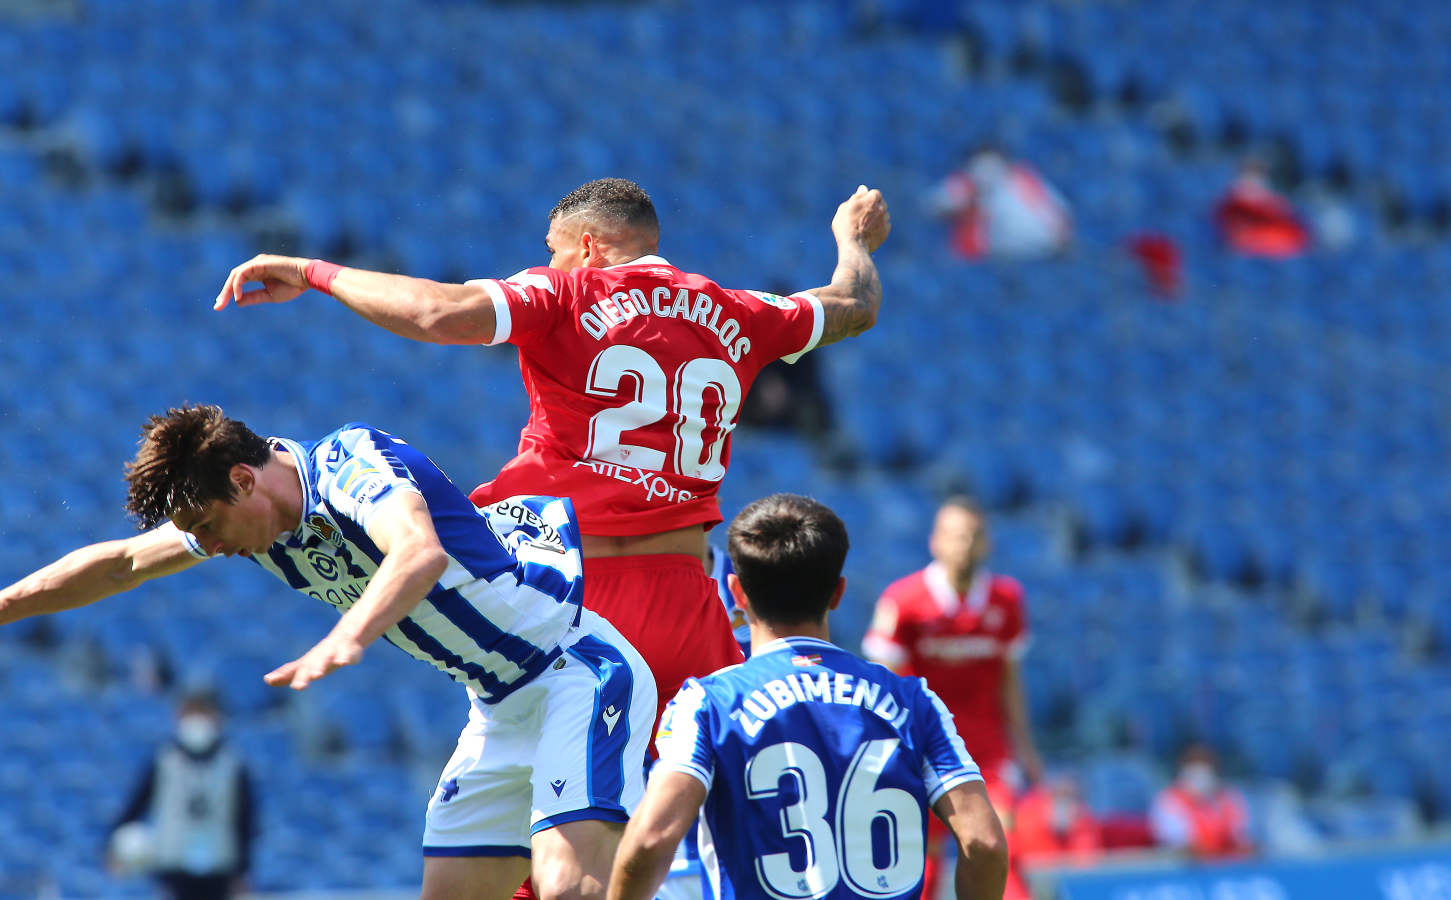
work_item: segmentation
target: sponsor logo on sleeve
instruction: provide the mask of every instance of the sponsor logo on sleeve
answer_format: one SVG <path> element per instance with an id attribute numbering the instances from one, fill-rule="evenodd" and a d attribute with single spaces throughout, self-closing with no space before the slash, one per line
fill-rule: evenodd
<path id="1" fill-rule="evenodd" d="M 780 295 L 768 292 L 758 291 L 748 291 L 748 293 L 768 304 L 784 310 L 796 310 L 797 304 L 787 298 Z"/>
<path id="2" fill-rule="evenodd" d="M 554 288 L 547 275 L 529 272 L 526 270 L 513 276 L 503 283 L 511 288 L 523 298 L 526 303 L 531 299 L 523 289 L 532 288 L 548 293 L 554 293 Z"/>

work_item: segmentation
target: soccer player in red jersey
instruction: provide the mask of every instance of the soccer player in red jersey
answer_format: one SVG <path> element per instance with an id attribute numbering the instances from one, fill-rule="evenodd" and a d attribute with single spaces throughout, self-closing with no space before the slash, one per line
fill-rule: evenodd
<path id="1" fill-rule="evenodd" d="M 358 314 L 402 337 L 439 344 L 515 344 L 531 409 L 516 458 L 470 496 L 479 505 L 529 484 L 531 492 L 571 497 L 580 521 L 585 568 L 585 606 L 607 617 L 643 655 L 656 678 L 662 708 L 685 680 L 743 660 L 704 564 L 707 530 L 722 521 L 715 494 L 730 462 L 730 436 L 742 401 L 763 366 L 860 333 L 874 325 L 882 291 L 872 255 L 890 232 L 890 217 L 880 192 L 862 186 L 839 206 L 831 222 L 839 257 L 829 285 L 787 296 L 724 288 L 704 276 L 682 271 L 658 255 L 659 225 L 650 197 L 634 182 L 610 177 L 585 184 L 563 198 L 551 213 L 546 239 L 550 263 L 512 276 L 453 284 L 337 266 L 320 261 L 263 254 L 231 270 L 214 306 L 290 301 L 311 287 L 329 294 Z"/>
<path id="2" fill-rule="evenodd" d="M 1041 765 L 1032 737 L 1020 676 L 1020 662 L 1028 637 L 1021 586 L 1014 579 L 988 571 L 983 565 L 989 549 L 986 517 L 980 507 L 968 497 L 951 497 L 939 507 L 929 541 L 932 564 L 889 585 L 877 603 L 873 621 L 863 641 L 863 654 L 898 673 L 923 676 L 953 715 L 958 732 L 982 770 L 989 792 L 1005 818 L 1020 780 L 1019 768 L 1033 781 L 1041 775 Z M 937 859 L 944 833 L 929 828 L 929 857 L 923 897 L 932 897 L 938 875 Z"/>

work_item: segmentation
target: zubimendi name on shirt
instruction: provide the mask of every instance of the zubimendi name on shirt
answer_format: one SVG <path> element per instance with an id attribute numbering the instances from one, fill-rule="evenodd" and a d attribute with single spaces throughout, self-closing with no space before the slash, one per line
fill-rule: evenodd
<path id="1" fill-rule="evenodd" d="M 879 683 L 844 672 L 812 674 L 801 672 L 770 680 L 743 697 L 741 705 L 729 713 L 730 718 L 741 726 L 748 737 L 754 737 L 773 716 L 797 703 L 816 702 L 867 708 L 900 731 L 912 715 L 910 709 L 899 704 L 890 692 Z"/>

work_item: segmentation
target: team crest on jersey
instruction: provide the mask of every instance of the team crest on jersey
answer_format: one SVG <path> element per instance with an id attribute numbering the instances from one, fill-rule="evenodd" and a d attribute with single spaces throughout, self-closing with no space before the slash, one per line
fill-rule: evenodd
<path id="1" fill-rule="evenodd" d="M 341 548 L 343 544 L 343 537 L 338 529 L 322 515 L 315 513 L 307 518 L 306 523 L 309 530 L 322 539 L 337 548 Z"/>
<path id="2" fill-rule="evenodd" d="M 758 291 L 747 291 L 762 301 L 768 304 L 784 310 L 793 310 L 797 307 L 792 301 L 780 295 L 768 292 Z"/>
<path id="3" fill-rule="evenodd" d="M 822 665 L 822 657 L 818 654 L 801 654 L 791 656 L 791 663 L 798 667 L 810 667 Z"/>
<path id="4" fill-rule="evenodd" d="M 1002 611 L 997 607 L 990 607 L 984 612 L 983 619 L 983 626 L 989 629 L 996 629 L 1001 626 L 1003 617 Z"/>

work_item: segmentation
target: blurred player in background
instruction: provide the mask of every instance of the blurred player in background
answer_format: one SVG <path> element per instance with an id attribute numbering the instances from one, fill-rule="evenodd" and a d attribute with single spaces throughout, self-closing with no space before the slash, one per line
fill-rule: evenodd
<path id="1" fill-rule="evenodd" d="M 704 276 L 682 271 L 657 255 L 660 228 L 651 198 L 636 183 L 611 177 L 586 184 L 564 197 L 550 214 L 545 240 L 551 262 L 502 280 L 482 279 L 459 285 L 348 268 L 320 261 L 262 255 L 232 270 L 215 307 L 289 301 L 313 286 L 369 320 L 408 339 L 445 344 L 516 344 L 531 411 L 516 458 L 470 496 L 480 506 L 520 492 L 569 496 L 578 512 L 586 562 L 586 607 L 606 616 L 639 650 L 652 668 L 663 703 L 688 676 L 705 674 L 743 659 L 704 565 L 707 530 L 722 520 L 715 494 L 730 461 L 730 437 L 743 399 L 761 368 L 778 358 L 793 361 L 812 349 L 861 333 L 874 325 L 882 291 L 872 256 L 891 228 L 881 192 L 862 187 L 839 206 L 831 223 L 839 260 L 828 285 L 788 296 L 723 288 Z"/>
<path id="2" fill-rule="evenodd" d="M 958 898 L 1000 898 L 1006 866 L 1006 841 L 976 766 L 953 729 L 950 715 L 923 680 L 895 676 L 883 667 L 865 662 L 827 641 L 829 611 L 839 605 L 846 584 L 840 573 L 849 546 L 845 526 L 831 510 L 808 498 L 778 493 L 749 505 L 731 524 L 728 543 L 737 572 L 728 578 L 730 589 L 750 618 L 753 655 L 748 663 L 687 682 L 668 708 L 657 739 L 660 758 L 643 800 L 621 843 L 608 894 L 614 900 L 646 900 L 664 877 L 673 850 L 705 806 L 699 837 L 713 894 L 718 897 L 917 898 L 922 888 L 928 809 L 946 823 L 962 850 L 956 880 Z"/>
<path id="3" fill-rule="evenodd" d="M 968 497 L 951 497 L 939 507 L 929 541 L 932 564 L 889 585 L 877 603 L 874 619 L 862 643 L 864 655 L 900 673 L 922 676 L 944 701 L 966 746 L 978 762 L 995 805 L 1006 814 L 1025 774 L 1032 781 L 1041 776 L 1041 765 L 1031 733 L 1020 675 L 1020 660 L 1027 646 L 1028 635 L 1021 587 L 1014 579 L 992 573 L 982 565 L 990 549 L 986 518 L 980 507 Z M 936 887 L 938 851 L 944 834 L 934 826 L 927 879 L 928 897 Z"/>
<path id="4" fill-rule="evenodd" d="M 643 766 L 655 708 L 654 683 L 642 659 L 607 621 L 581 608 L 582 564 L 576 527 L 568 500 L 519 496 L 479 510 L 419 450 L 368 425 L 349 424 L 313 443 L 261 438 L 214 406 L 194 406 L 151 417 L 128 473 L 128 509 L 146 531 L 133 537 L 86 546 L 0 591 L 0 623 L 88 604 L 219 555 L 247 557 L 300 592 L 328 603 L 342 614 L 334 629 L 304 655 L 264 676 L 270 684 L 298 689 L 360 659 L 366 647 L 380 637 L 467 686 L 470 717 L 426 811 L 422 896 L 427 900 L 486 900 L 508 896 L 531 868 L 545 898 L 601 896 L 622 826 L 643 790 Z"/>
<path id="5" fill-rule="evenodd" d="M 151 870 L 170 900 L 221 900 L 243 892 L 250 865 L 255 816 L 251 780 L 245 763 L 224 741 L 221 709 L 213 693 L 198 690 L 185 696 L 178 706 L 175 733 L 151 759 L 116 824 L 111 843 L 113 864 L 124 870 L 135 867 Z M 136 867 L 138 852 L 132 835 L 143 835 L 145 865 Z"/>

